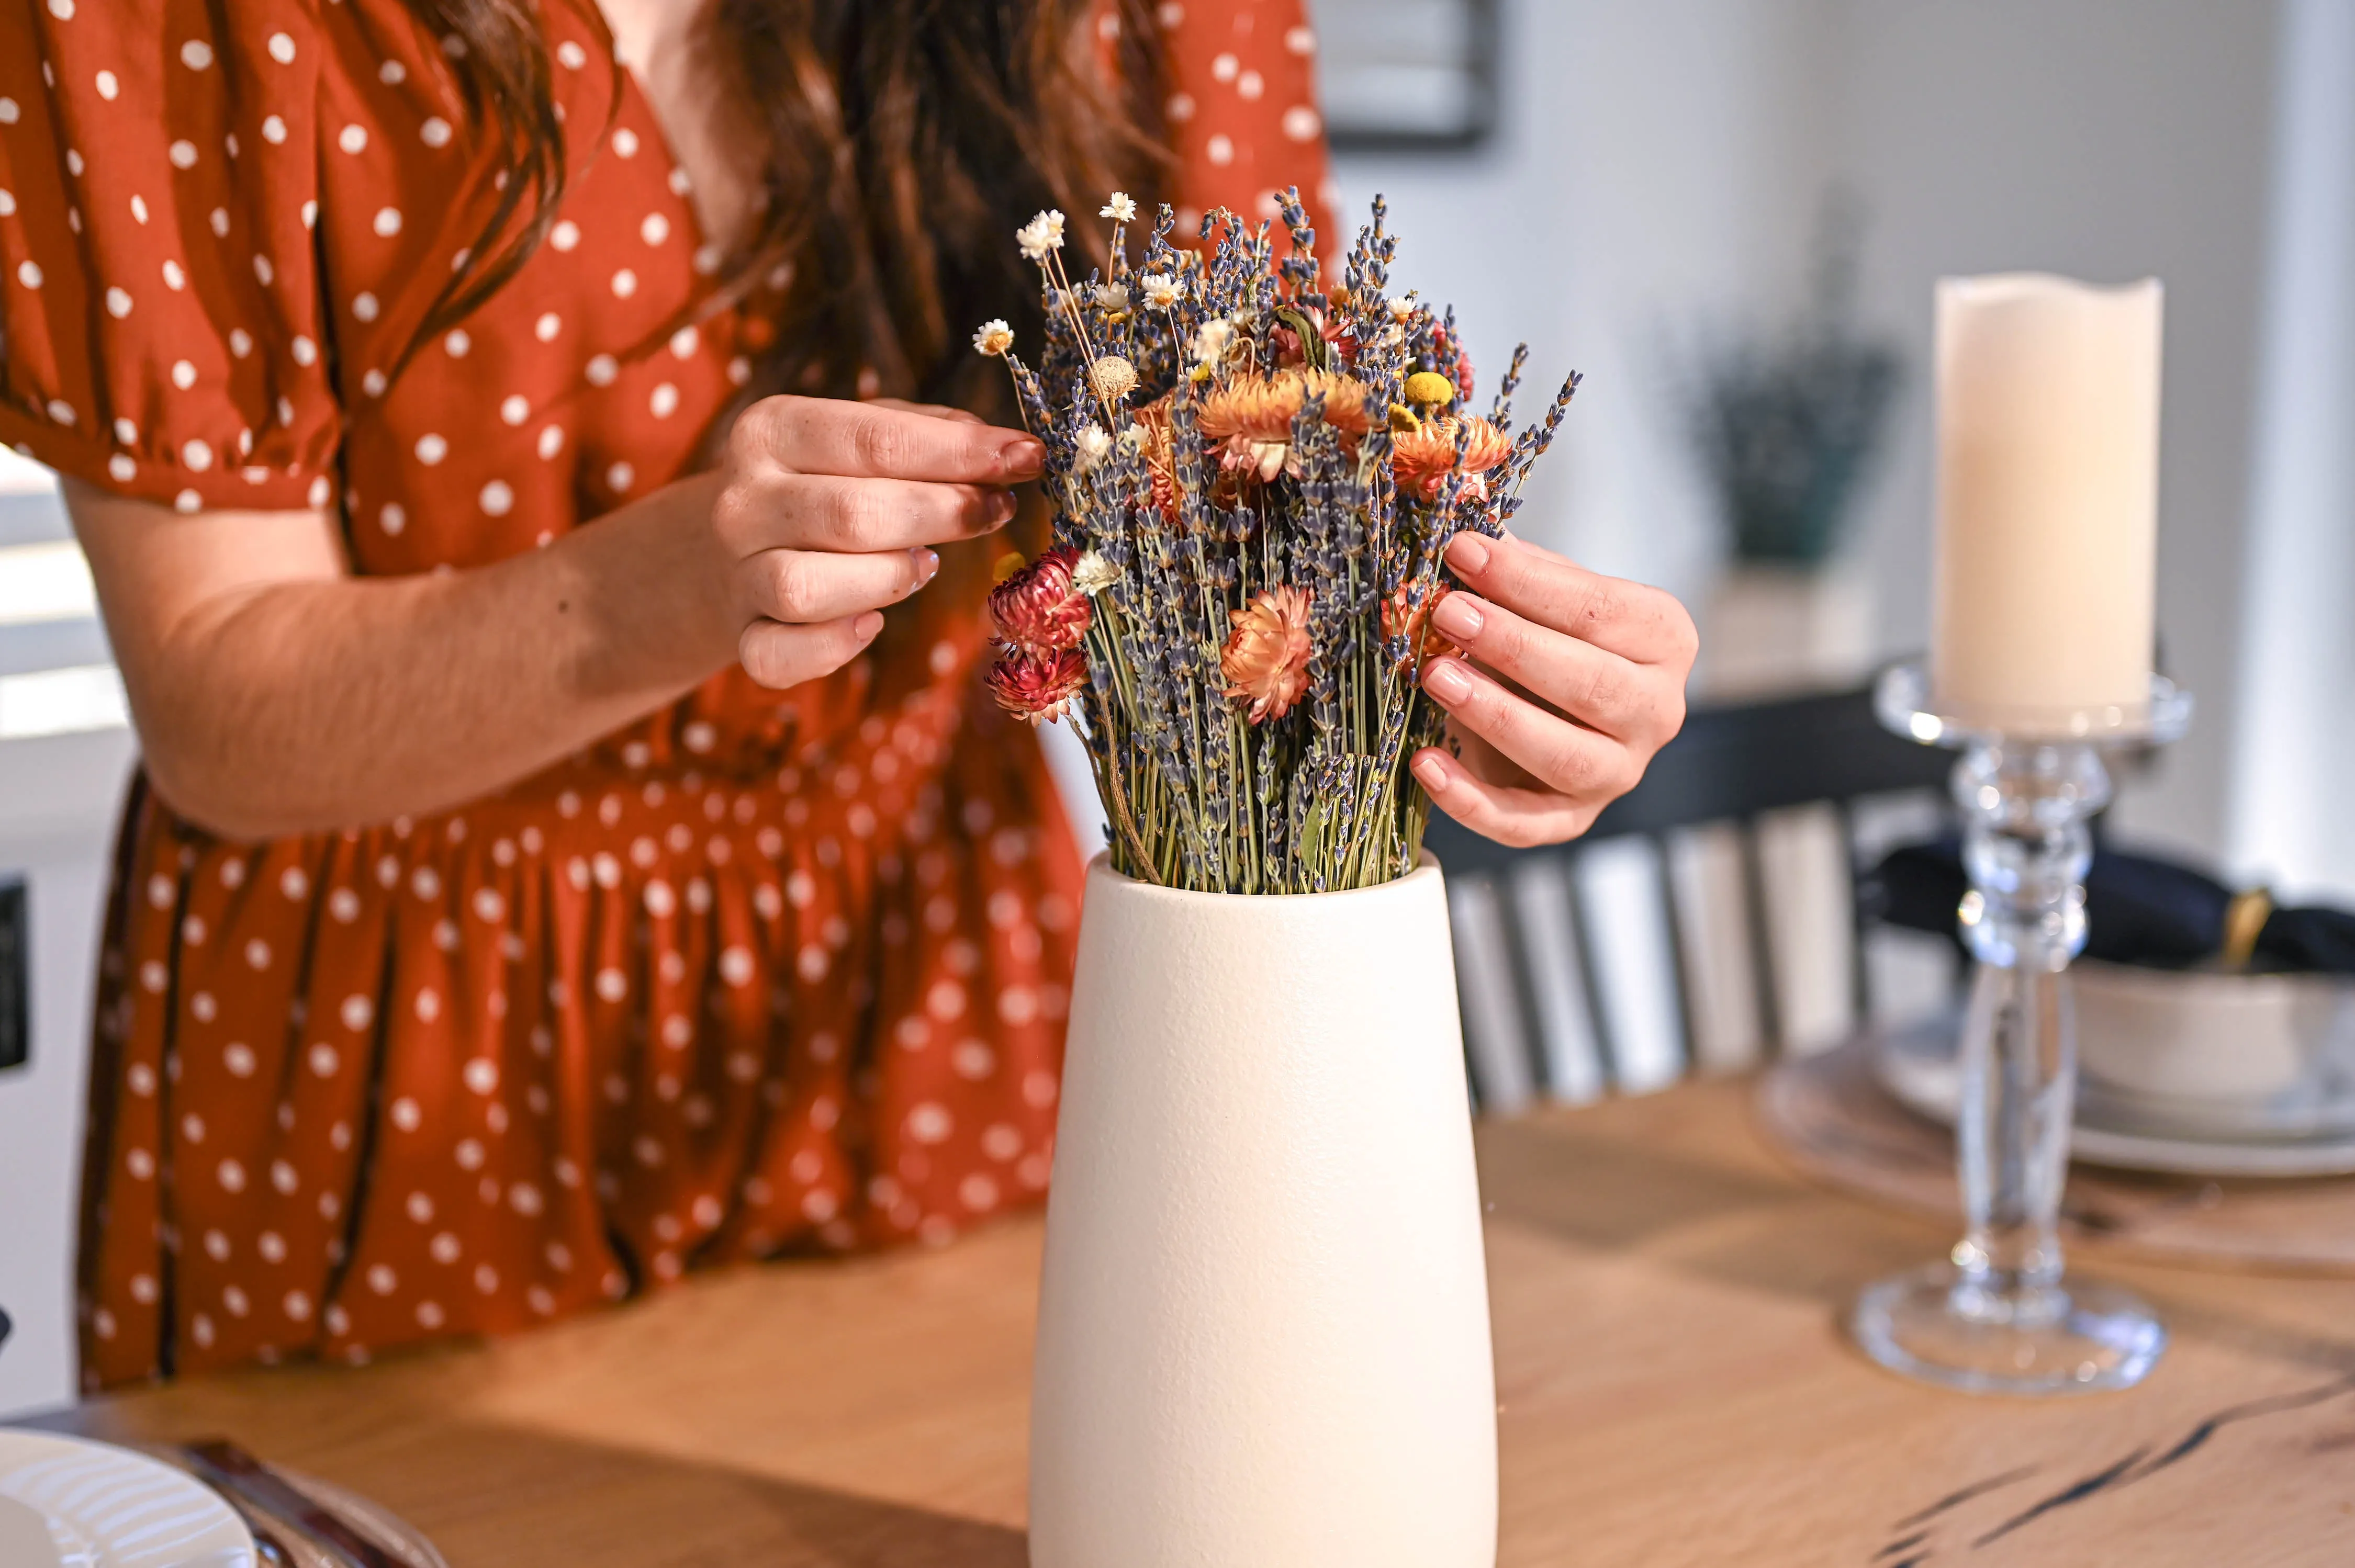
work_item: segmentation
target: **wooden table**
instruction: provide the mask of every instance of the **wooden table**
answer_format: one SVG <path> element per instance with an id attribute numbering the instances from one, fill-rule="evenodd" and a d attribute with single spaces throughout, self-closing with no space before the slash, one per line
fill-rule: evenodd
<path id="1" fill-rule="evenodd" d="M 1746 1082 L 1719 1082 L 1483 1128 L 1481 1141 L 1502 1404 L 1503 1563 L 1622 1568 L 2071 1564 L 2231 1566 L 2355 1563 L 2355 1282 L 2109 1266 L 2163 1308 L 2176 1341 L 2153 1380 L 2132 1392 L 2039 1404 L 1968 1398 L 1913 1386 L 1868 1365 L 1840 1340 L 1838 1319 L 1859 1283 L 1937 1253 L 1950 1234 L 1810 1188 L 1781 1169 L 1750 1129 Z M 91 1403 L 60 1424 L 108 1436 L 159 1438 L 226 1431 L 268 1457 L 375 1495 L 431 1532 L 457 1568 L 1017 1568 L 1023 1559 L 1025 1400 L 1039 1227 L 1022 1220 L 933 1253 L 741 1270 L 699 1279 L 653 1300 L 502 1343 L 407 1357 L 365 1369 L 305 1368 L 207 1378 Z"/>

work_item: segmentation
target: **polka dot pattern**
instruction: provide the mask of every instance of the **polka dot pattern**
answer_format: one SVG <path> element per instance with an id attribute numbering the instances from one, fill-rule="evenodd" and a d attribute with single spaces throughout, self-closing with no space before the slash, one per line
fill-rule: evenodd
<path id="1" fill-rule="evenodd" d="M 731 673 L 538 777 L 450 813 L 248 846 L 214 840 L 135 786 L 100 978 L 88 1160 L 96 1245 L 82 1259 L 84 1368 L 90 1386 L 304 1355 L 358 1361 L 417 1340 L 524 1329 L 729 1259 L 943 1239 L 1045 1191 L 1081 874 L 1038 748 L 979 693 L 980 606 L 941 593 L 904 607 L 875 652 L 836 677 L 779 695 Z M 91 482 L 179 509 L 320 506 L 342 513 L 357 571 L 390 576 L 485 565 L 540 546 L 687 471 L 757 357 L 766 293 L 711 311 L 717 259 L 649 108 L 574 11 L 547 6 L 573 177 L 546 244 L 493 300 L 402 362 L 426 309 L 497 194 L 479 145 L 449 117 L 446 63 L 397 0 L 244 0 L 170 9 L 162 40 L 101 6 L 0 9 L 0 439 Z M 1298 0 L 1195 0 L 1159 10 L 1192 115 L 1178 116 L 1185 202 L 1248 209 L 1268 181 L 1316 183 L 1323 151 L 1282 119 L 1309 110 Z"/>
<path id="2" fill-rule="evenodd" d="M 0 96 L 15 111 L 0 127 L 0 178 L 11 194 L 0 221 L 0 441 L 22 441 L 43 461 L 119 492 L 172 505 L 304 506 L 315 476 L 331 471 L 342 429 L 320 344 L 323 293 L 313 270 L 281 268 L 276 259 L 306 254 L 303 213 L 319 197 L 319 172 L 307 152 L 323 132 L 317 93 L 323 62 L 268 5 L 219 36 L 204 10 L 140 23 L 116 7 L 24 5 L 0 16 Z M 237 324 L 262 351 L 243 366 L 228 351 L 226 330 Z M 61 406 L 75 412 L 33 441 L 20 427 Z M 225 244 L 218 253 L 192 257 L 186 248 L 208 227 Z M 122 439 L 117 416 L 138 416 L 136 439 Z M 233 97 L 232 78 L 254 88 Z M 275 418 L 282 397 L 294 417 Z"/>
<path id="3" fill-rule="evenodd" d="M 1275 193 L 1297 185 L 1324 255 L 1340 255 L 1349 237 L 1332 227 L 1337 195 L 1328 173 L 1314 81 L 1316 38 L 1300 0 L 1168 0 L 1152 9 L 1168 60 L 1170 82 L 1163 115 L 1179 159 L 1179 233 L 1189 237 L 1205 211 L 1221 205 L 1252 221 L 1276 216 Z"/>

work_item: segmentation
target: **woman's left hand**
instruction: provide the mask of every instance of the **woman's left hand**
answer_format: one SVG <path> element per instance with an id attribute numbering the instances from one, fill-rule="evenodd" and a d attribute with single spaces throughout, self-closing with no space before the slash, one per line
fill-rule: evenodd
<path id="1" fill-rule="evenodd" d="M 1444 563 L 1467 591 L 1450 592 L 1433 609 L 1430 625 L 1470 656 L 1431 660 L 1423 672 L 1423 689 L 1448 713 L 1462 756 L 1427 747 L 1412 758 L 1413 772 L 1439 807 L 1465 826 L 1500 842 L 1520 846 L 1565 841 L 1586 832 L 1604 807 L 1636 785 L 1654 754 L 1678 733 L 1685 715 L 1684 689 L 1698 648 L 1693 620 L 1676 599 L 1661 590 L 1593 573 L 1524 540 L 1462 534 L 1449 543 Z"/>

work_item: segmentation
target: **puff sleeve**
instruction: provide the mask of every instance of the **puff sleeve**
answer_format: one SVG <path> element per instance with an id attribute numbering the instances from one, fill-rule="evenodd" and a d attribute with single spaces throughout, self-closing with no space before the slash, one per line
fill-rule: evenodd
<path id="1" fill-rule="evenodd" d="M 0 9 L 0 440 L 63 472 L 119 493 L 194 511 L 208 507 L 291 508 L 327 504 L 341 428 L 312 238 L 319 184 L 318 91 L 324 51 L 300 0 L 206 5 L 198 0 L 28 0 Z"/>
<path id="2" fill-rule="evenodd" d="M 1163 42 L 1170 87 L 1163 115 L 1179 164 L 1176 184 L 1180 234 L 1188 233 L 1208 208 L 1223 206 L 1248 218 L 1274 218 L 1278 192 L 1296 185 L 1319 236 L 1319 251 L 1337 253 L 1331 216 L 1336 201 L 1313 75 L 1316 40 L 1301 0 L 1164 0 L 1154 8 Z"/>

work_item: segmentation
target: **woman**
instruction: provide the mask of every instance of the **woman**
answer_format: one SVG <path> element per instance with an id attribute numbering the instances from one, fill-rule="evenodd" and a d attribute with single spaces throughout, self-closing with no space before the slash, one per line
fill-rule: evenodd
<path id="1" fill-rule="evenodd" d="M 1079 869 L 1034 743 L 976 696 L 980 596 L 1038 444 L 983 421 L 999 395 L 964 340 L 982 317 L 1038 315 L 1010 232 L 1029 212 L 1126 188 L 1257 210 L 1278 185 L 1321 188 L 1308 33 L 1294 0 L 939 5 L 929 0 L 247 1 L 172 7 L 160 31 L 85 0 L 41 0 L 0 23 L 0 436 L 64 472 L 145 748 L 120 847 L 93 1073 L 82 1266 L 85 1381 L 92 1386 L 302 1352 L 349 1357 L 440 1335 L 515 1329 L 677 1277 L 690 1263 L 948 1235 L 1045 1187 Z M 1509 543 L 1462 557 L 1442 628 L 1545 708 L 1468 664 L 1436 671 L 1432 691 L 1464 719 L 1465 756 L 1417 761 L 1439 804 L 1478 829 L 1525 842 L 1578 832 L 1676 727 L 1691 634 L 1673 602 Z"/>

